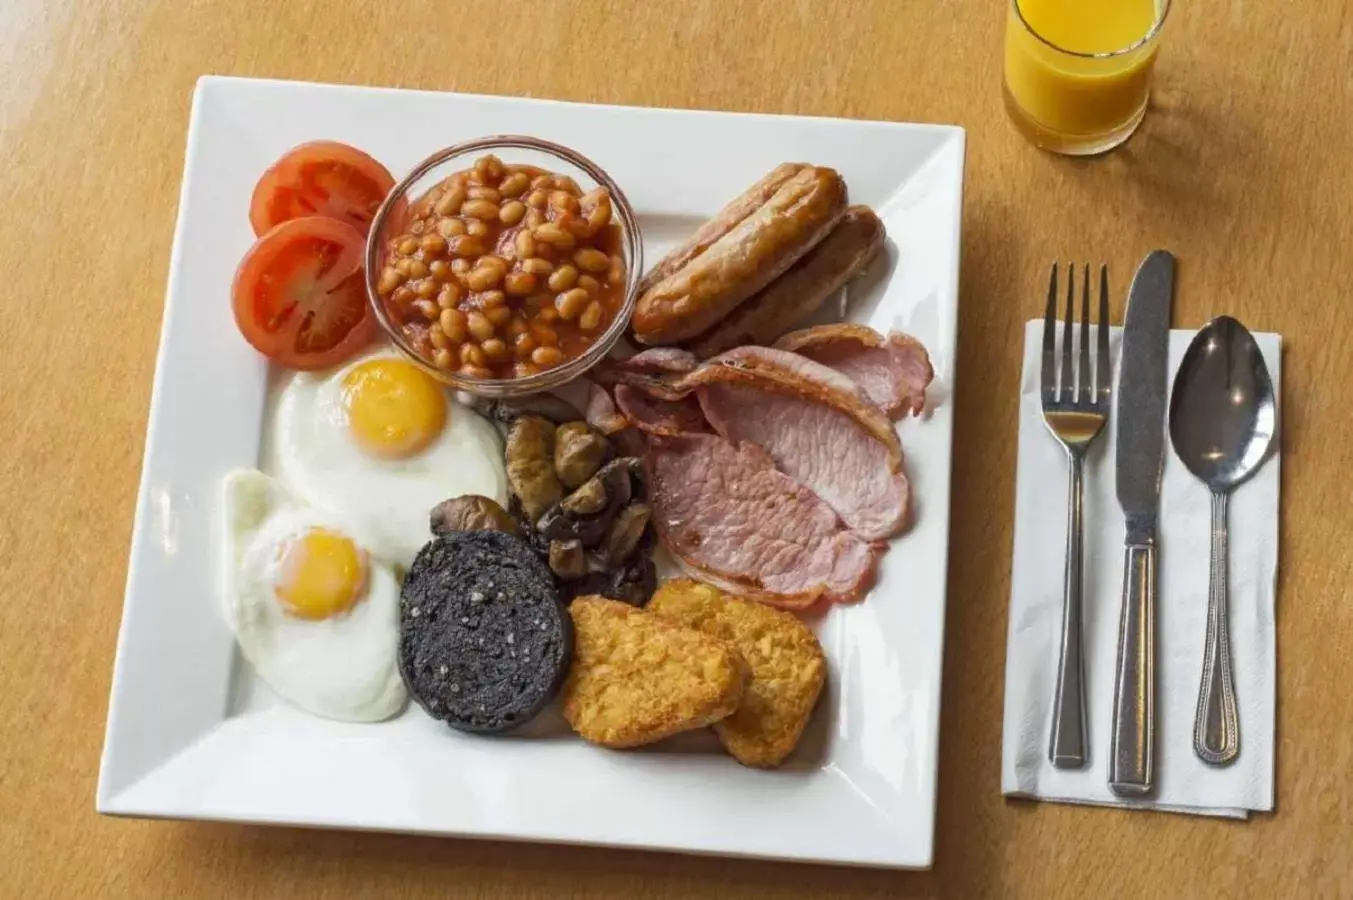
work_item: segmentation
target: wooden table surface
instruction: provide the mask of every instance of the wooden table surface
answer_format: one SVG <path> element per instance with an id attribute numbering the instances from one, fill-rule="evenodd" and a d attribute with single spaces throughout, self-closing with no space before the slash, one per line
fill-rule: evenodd
<path id="1" fill-rule="evenodd" d="M 772 898 L 1140 896 L 1353 897 L 1353 609 L 1347 528 L 1353 455 L 1346 400 L 1352 380 L 1349 247 L 1353 245 L 1353 3 L 1178 2 L 1165 33 L 1154 108 L 1130 146 L 1099 161 L 1075 162 L 1036 152 L 1005 121 L 999 92 L 1004 8 L 999 0 L 741 0 L 440 2 L 176 0 L 8 0 L 0 5 L 0 266 L 7 280 L 0 320 L 0 580 L 0 895 L 8 897 L 763 897 Z M 192 88 L 207 72 L 633 104 L 956 123 L 968 129 L 952 523 L 935 870 L 894 873 L 600 850 L 98 818 L 92 809 Z M 1152 247 L 1169 247 L 1181 258 L 1175 325 L 1190 326 L 1224 310 L 1285 337 L 1277 812 L 1245 823 L 1003 801 L 999 791 L 1001 709 L 1011 535 L 1020 323 L 1035 314 L 1050 259 L 1102 259 L 1123 274 Z"/>

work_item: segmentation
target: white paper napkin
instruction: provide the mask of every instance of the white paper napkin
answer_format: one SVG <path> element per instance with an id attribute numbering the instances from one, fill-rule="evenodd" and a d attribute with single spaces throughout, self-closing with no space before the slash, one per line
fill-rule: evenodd
<path id="1" fill-rule="evenodd" d="M 1230 632 L 1241 737 L 1239 758 L 1228 768 L 1212 768 L 1194 756 L 1192 741 L 1205 634 L 1210 542 L 1210 494 L 1174 455 L 1167 432 L 1158 533 L 1158 555 L 1155 796 L 1146 800 L 1123 800 L 1110 792 L 1107 779 L 1123 560 L 1124 519 L 1116 498 L 1113 460 L 1117 425 L 1113 413 L 1087 459 L 1084 506 L 1084 652 L 1090 760 L 1084 769 L 1064 772 L 1050 765 L 1048 751 L 1062 612 L 1068 466 L 1065 453 L 1043 424 L 1039 396 L 1042 322 L 1030 321 L 1026 327 L 1021 389 L 1015 530 L 1006 671 L 1001 791 L 1010 796 L 1243 818 L 1250 812 L 1273 808 L 1275 701 L 1275 593 L 1278 547 L 1279 458 L 1276 450 L 1260 471 L 1233 494 L 1230 506 Z M 1277 390 L 1280 379 L 1280 336 L 1256 334 Z M 1194 332 L 1171 332 L 1169 369 L 1171 381 Z M 1114 328 L 1111 347 L 1116 374 L 1121 332 Z"/>

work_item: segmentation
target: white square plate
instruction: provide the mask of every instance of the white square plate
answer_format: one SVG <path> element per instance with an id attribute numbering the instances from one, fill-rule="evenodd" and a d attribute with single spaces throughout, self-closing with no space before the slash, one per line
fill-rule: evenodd
<path id="1" fill-rule="evenodd" d="M 101 813 L 555 841 L 901 867 L 931 864 L 944 612 L 964 132 L 953 127 L 596 106 L 514 99 L 209 77 L 195 93 L 97 801 Z M 903 328 L 926 343 L 936 368 L 932 413 L 901 425 L 917 525 L 886 554 L 879 584 L 864 603 L 832 609 L 818 627 L 831 669 L 821 708 L 793 761 L 778 771 L 753 771 L 716 752 L 609 752 L 570 738 L 491 739 L 454 733 L 413 706 L 393 722 L 362 726 L 318 719 L 278 701 L 240 659 L 220 607 L 217 499 L 225 472 L 258 464 L 268 367 L 236 333 L 227 298 L 235 265 L 253 240 L 246 211 L 255 180 L 286 148 L 323 137 L 363 147 L 399 177 L 431 151 L 471 137 L 505 132 L 532 134 L 571 146 L 596 161 L 622 185 L 640 217 L 650 262 L 776 163 L 797 159 L 836 167 L 846 178 L 853 202 L 873 205 L 888 228 L 887 254 L 854 288 L 849 317 L 880 329 Z"/>

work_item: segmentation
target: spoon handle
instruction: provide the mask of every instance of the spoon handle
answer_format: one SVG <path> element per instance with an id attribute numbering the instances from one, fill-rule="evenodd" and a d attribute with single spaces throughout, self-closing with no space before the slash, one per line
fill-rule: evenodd
<path id="1" fill-rule="evenodd" d="M 1212 496 L 1212 536 L 1207 628 L 1201 684 L 1194 731 L 1194 748 L 1198 757 L 1208 764 L 1219 766 L 1229 765 L 1237 758 L 1239 751 L 1238 715 L 1229 641 L 1228 584 L 1228 493 L 1214 492 Z"/>

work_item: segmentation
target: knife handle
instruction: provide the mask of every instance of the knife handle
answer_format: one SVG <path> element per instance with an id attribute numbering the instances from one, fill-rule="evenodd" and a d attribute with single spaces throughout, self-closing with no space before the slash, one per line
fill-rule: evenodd
<path id="1" fill-rule="evenodd" d="M 1116 795 L 1127 797 L 1144 797 L 1153 791 L 1154 733 L 1156 550 L 1154 543 L 1130 543 L 1126 544 L 1123 593 L 1116 670 L 1109 786 Z"/>

